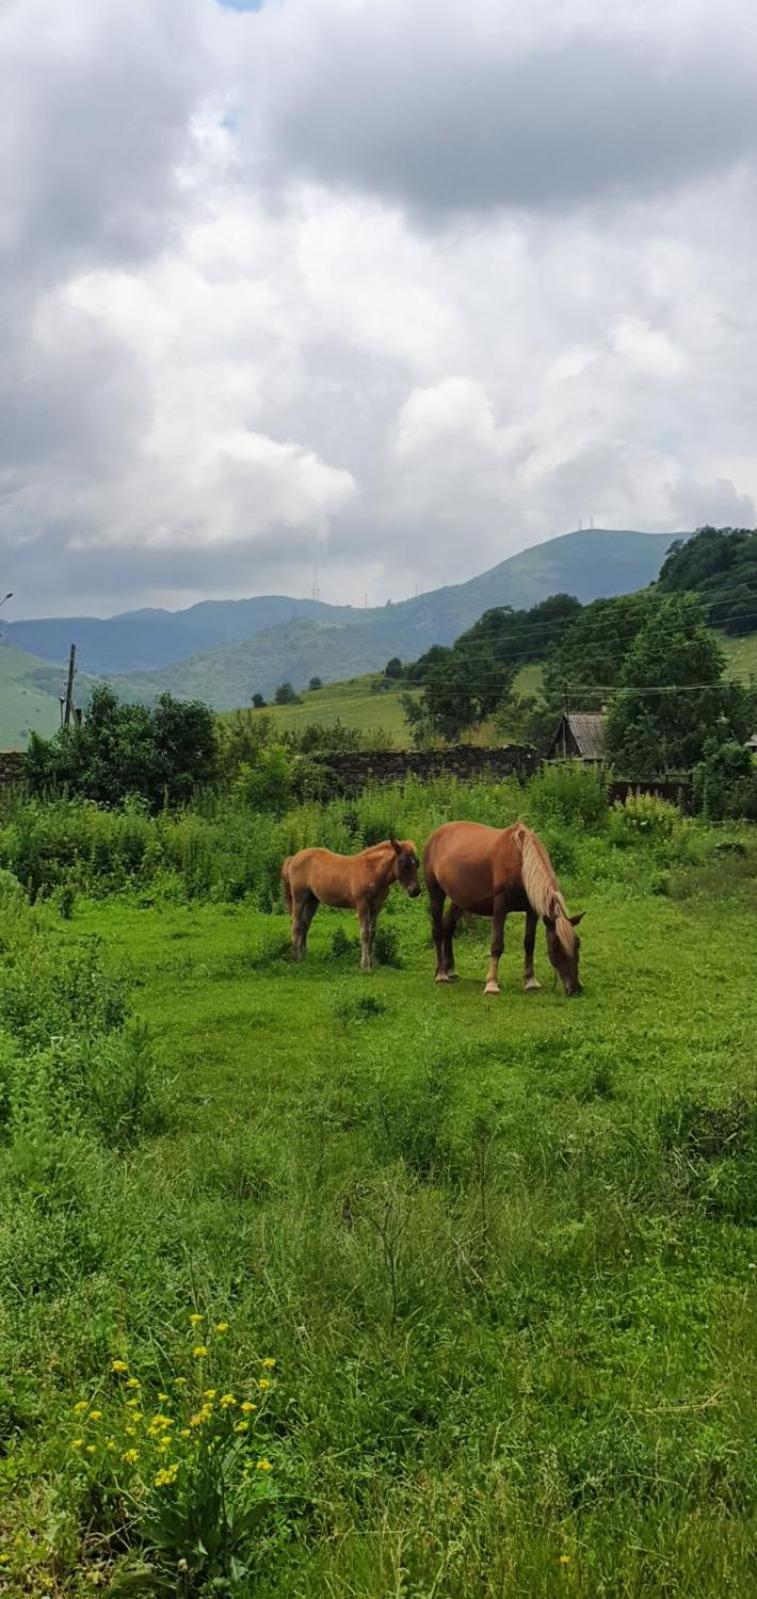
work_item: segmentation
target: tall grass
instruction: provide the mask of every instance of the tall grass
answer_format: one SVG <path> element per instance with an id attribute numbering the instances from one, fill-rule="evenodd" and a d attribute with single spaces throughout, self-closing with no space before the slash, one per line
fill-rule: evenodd
<path id="1" fill-rule="evenodd" d="M 207 800 L 193 808 L 151 816 L 138 802 L 111 811 L 80 801 L 18 803 L 0 824 L 0 866 L 13 874 L 33 899 L 53 896 L 63 910 L 73 894 L 99 897 L 128 892 L 150 900 L 209 900 L 231 902 L 247 899 L 266 912 L 280 904 L 279 876 L 281 859 L 301 848 L 318 844 L 345 853 L 357 851 L 391 835 L 414 838 L 420 847 L 435 828 L 451 818 L 476 820 L 502 828 L 521 817 L 539 829 L 553 853 L 557 870 L 574 870 L 578 845 L 593 837 L 607 867 L 608 853 L 636 843 L 643 845 L 649 863 L 669 864 L 691 858 L 705 831 L 662 802 L 643 798 L 614 813 L 608 807 L 603 776 L 585 768 L 549 768 L 522 786 L 515 779 L 466 783 L 447 777 L 424 783 L 411 776 L 401 784 L 367 787 L 357 798 L 303 803 L 279 817 L 253 810 L 238 800 Z"/>

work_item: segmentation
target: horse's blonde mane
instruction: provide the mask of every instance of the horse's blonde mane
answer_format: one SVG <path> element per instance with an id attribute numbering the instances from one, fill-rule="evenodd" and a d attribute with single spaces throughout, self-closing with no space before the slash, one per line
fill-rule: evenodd
<path id="1" fill-rule="evenodd" d="M 576 945 L 576 932 L 568 917 L 567 910 L 548 852 L 541 841 L 525 824 L 519 824 L 515 834 L 515 840 L 521 852 L 523 885 L 530 904 L 540 917 L 547 917 L 555 922 L 555 931 L 566 953 L 573 955 Z"/>

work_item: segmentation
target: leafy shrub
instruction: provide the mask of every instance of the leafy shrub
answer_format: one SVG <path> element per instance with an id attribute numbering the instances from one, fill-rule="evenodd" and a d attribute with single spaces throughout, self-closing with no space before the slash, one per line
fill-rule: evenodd
<path id="1" fill-rule="evenodd" d="M 611 811 L 609 828 L 611 841 L 617 846 L 622 847 L 646 841 L 657 843 L 671 840 L 681 827 L 681 815 L 676 807 L 658 796 L 642 793 L 628 794 L 625 804 L 617 802 Z"/>
<path id="2" fill-rule="evenodd" d="M 536 826 L 553 821 L 590 828 L 599 828 L 605 824 L 607 813 L 607 777 L 602 770 L 575 761 L 546 764 L 528 785 L 528 804 Z"/>
<path id="3" fill-rule="evenodd" d="M 757 775 L 750 751 L 736 742 L 726 742 L 719 745 L 713 743 L 705 748 L 703 760 L 693 769 L 693 784 L 694 801 L 698 812 L 709 821 L 744 818 L 751 820 L 757 819 Z"/>

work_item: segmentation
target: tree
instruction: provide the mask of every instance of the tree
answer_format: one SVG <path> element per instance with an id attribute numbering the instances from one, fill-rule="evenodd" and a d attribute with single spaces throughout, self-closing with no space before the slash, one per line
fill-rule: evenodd
<path id="1" fill-rule="evenodd" d="M 618 676 L 618 686 L 610 704 L 607 729 L 607 750 L 617 769 L 626 776 L 642 778 L 689 770 L 702 756 L 709 742 L 744 741 L 752 714 L 753 696 L 740 686 L 724 680 L 725 657 L 714 634 L 706 626 L 700 601 L 690 595 L 673 595 L 657 603 L 629 649 Z"/>
<path id="2" fill-rule="evenodd" d="M 26 762 L 26 776 L 33 793 L 63 788 L 103 804 L 119 804 L 129 795 L 141 795 L 154 810 L 166 799 L 173 803 L 187 801 L 196 787 L 212 781 L 216 777 L 218 752 L 215 719 L 211 710 L 200 702 L 180 702 L 164 694 L 152 709 L 140 704 L 122 704 L 110 687 L 101 684 L 93 690 L 89 710 L 81 723 L 62 730 L 49 741 L 32 734 Z"/>
<path id="3" fill-rule="evenodd" d="M 277 705 L 287 705 L 299 703 L 299 698 L 290 682 L 286 681 L 278 686 L 275 692 L 274 700 Z"/>
<path id="4" fill-rule="evenodd" d="M 253 708 L 258 709 L 264 708 L 267 702 L 261 692 L 255 692 L 252 697 L 252 702 Z"/>
<path id="5" fill-rule="evenodd" d="M 544 694 L 554 713 L 558 716 L 565 689 L 570 690 L 572 705 L 583 710 L 600 709 L 615 685 L 627 654 L 639 632 L 660 601 L 654 591 L 641 591 L 634 594 L 596 601 L 577 611 L 566 627 L 546 663 L 544 674 Z"/>
<path id="6" fill-rule="evenodd" d="M 401 679 L 403 675 L 403 668 L 402 663 L 399 657 L 395 656 L 388 661 L 384 669 L 384 677 L 390 679 Z"/>
<path id="7" fill-rule="evenodd" d="M 322 680 L 319 676 L 312 676 L 309 681 L 309 689 L 311 692 L 319 690 L 323 687 Z"/>

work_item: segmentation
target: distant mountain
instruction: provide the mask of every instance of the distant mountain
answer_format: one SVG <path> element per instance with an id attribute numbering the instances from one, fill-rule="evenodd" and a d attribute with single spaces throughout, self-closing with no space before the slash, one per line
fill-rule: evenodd
<path id="1" fill-rule="evenodd" d="M 141 610 L 104 620 L 91 618 L 44 619 L 7 624 L 3 630 L 11 642 L 57 665 L 65 659 L 69 643 L 76 642 L 82 671 L 120 680 L 121 691 L 149 698 L 166 689 L 181 697 L 199 696 L 220 709 L 248 703 L 255 690 L 267 695 L 285 678 L 301 688 L 313 674 L 332 681 L 380 668 L 391 655 L 413 660 L 433 643 L 449 643 L 491 606 L 528 607 L 556 592 L 569 592 L 583 602 L 643 588 L 656 577 L 673 537 L 627 531 L 590 530 L 570 533 L 525 550 L 467 582 L 434 590 L 406 601 L 369 609 L 333 606 L 317 601 L 268 596 L 236 601 L 209 601 L 183 611 Z"/>

